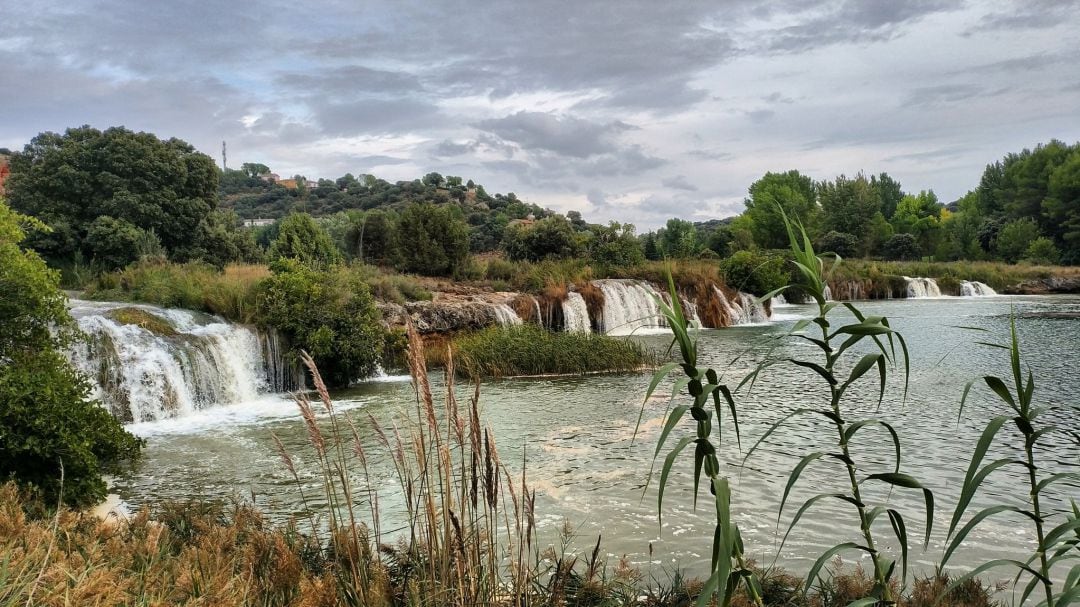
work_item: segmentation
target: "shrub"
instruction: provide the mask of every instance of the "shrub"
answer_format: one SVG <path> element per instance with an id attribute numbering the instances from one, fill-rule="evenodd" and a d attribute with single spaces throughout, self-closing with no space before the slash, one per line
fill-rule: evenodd
<path id="1" fill-rule="evenodd" d="M 469 228 L 457 207 L 426 204 L 412 204 L 402 213 L 398 222 L 398 239 L 401 259 L 398 268 L 406 272 L 431 276 L 456 276 L 466 268 L 469 252 Z"/>
<path id="2" fill-rule="evenodd" d="M 463 337 L 455 341 L 458 371 L 468 376 L 481 377 L 500 377 L 557 374 L 582 374 L 600 372 L 632 371 L 655 364 L 657 357 L 637 341 L 587 333 L 554 333 L 535 325 L 527 324 L 511 327 L 496 327 Z"/>
<path id="3" fill-rule="evenodd" d="M 531 261 L 553 260 L 570 258 L 580 254 L 581 248 L 572 225 L 562 216 L 554 215 L 538 221 L 534 225 L 515 224 L 508 227 L 503 238 L 503 247 L 510 259 L 518 261 L 526 260 Z"/>
<path id="4" fill-rule="evenodd" d="M 1028 249 L 1039 237 L 1038 227 L 1034 220 L 1027 218 L 1011 221 L 1003 226 L 997 234 L 996 246 L 998 255 L 1007 262 L 1014 263 L 1020 260 Z"/>
<path id="5" fill-rule="evenodd" d="M 884 256 L 888 259 L 893 260 L 907 260 L 918 259 L 922 253 L 917 240 L 913 234 L 895 234 L 887 239 L 882 247 Z"/>
<path id="6" fill-rule="evenodd" d="M 290 342 L 294 357 L 301 350 L 307 351 L 317 363 L 332 386 L 347 386 L 350 381 L 373 374 L 379 362 L 384 338 L 379 315 L 370 291 L 361 274 L 342 266 L 325 269 L 312 268 L 294 259 L 283 259 L 272 264 L 273 275 L 260 284 L 258 290 L 258 316 L 260 321 L 281 331 Z"/>
<path id="7" fill-rule="evenodd" d="M 306 213 L 297 213 L 287 216 L 280 224 L 277 236 L 272 243 L 269 250 L 269 256 L 271 260 L 286 258 L 298 260 L 302 263 L 320 266 L 326 266 L 339 262 L 341 258 L 340 253 L 327 233 Z"/>
<path id="8" fill-rule="evenodd" d="M 759 296 L 764 295 L 786 284 L 787 278 L 784 259 L 777 255 L 746 251 L 739 251 L 721 262 L 721 270 L 726 284 L 732 288 Z"/>
<path id="9" fill-rule="evenodd" d="M 103 407 L 89 399 L 89 384 L 59 352 L 78 336 L 59 287 L 59 273 L 48 269 L 38 254 L 19 247 L 25 236 L 20 224 L 34 223 L 14 213 L 0 200 L 0 318 L 5 319 L 0 325 L 0 477 L 11 477 L 51 503 L 62 495 L 64 503 L 83 507 L 104 498 L 106 487 L 101 474 L 116 470 L 123 462 L 138 455 L 141 442 L 126 431 Z"/>
<path id="10" fill-rule="evenodd" d="M 1044 237 L 1039 237 L 1032 241 L 1028 247 L 1024 256 L 1026 260 L 1036 264 L 1051 265 L 1057 264 L 1060 259 L 1060 253 L 1051 239 Z"/>
<path id="11" fill-rule="evenodd" d="M 89 225 L 85 239 L 85 243 L 92 256 L 92 260 L 110 269 L 125 266 L 137 258 L 140 243 L 145 240 L 145 232 L 129 222 L 109 216 L 100 216 Z"/>
<path id="12" fill-rule="evenodd" d="M 850 258 L 855 257 L 858 253 L 860 241 L 857 237 L 851 234 L 840 232 L 834 230 L 827 233 L 819 238 L 816 247 L 825 253 L 831 253 L 839 256 L 843 258 Z"/>

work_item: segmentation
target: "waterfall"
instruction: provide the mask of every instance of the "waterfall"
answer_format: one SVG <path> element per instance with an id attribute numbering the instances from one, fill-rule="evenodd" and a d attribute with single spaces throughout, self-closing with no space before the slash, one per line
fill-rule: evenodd
<path id="1" fill-rule="evenodd" d="M 977 281 L 961 281 L 960 286 L 960 296 L 969 297 L 976 297 L 997 295 L 996 291 L 987 285 Z"/>
<path id="2" fill-rule="evenodd" d="M 508 304 L 494 304 L 493 309 L 497 322 L 499 326 L 511 326 L 520 325 L 524 322 Z"/>
<path id="3" fill-rule="evenodd" d="M 714 287 L 716 296 L 726 310 L 730 320 L 730 326 L 753 324 L 760 324 L 769 322 L 769 315 L 762 304 L 752 295 L 740 292 L 734 300 L 729 300 L 720 288 Z"/>
<path id="4" fill-rule="evenodd" d="M 250 328 L 230 324 L 213 317 L 181 310 L 167 310 L 151 307 L 72 301 L 72 315 L 88 338 L 74 346 L 68 355 L 72 363 L 87 375 L 94 384 L 94 395 L 122 422 L 142 422 L 183 415 L 208 407 L 252 400 L 260 394 L 287 382 L 291 373 L 283 362 L 276 336 L 269 334 L 261 336 Z M 167 335 L 115 320 L 109 312 L 124 307 L 134 307 L 163 321 L 171 328 Z"/>
<path id="5" fill-rule="evenodd" d="M 703 324 L 698 313 L 696 302 L 680 296 L 685 316 L 692 326 L 699 328 L 703 328 Z"/>
<path id="6" fill-rule="evenodd" d="M 605 297 L 601 327 L 602 332 L 610 334 L 621 335 L 629 334 L 640 328 L 658 328 L 664 326 L 657 301 L 659 294 L 650 284 L 635 280 L 614 279 L 603 279 L 591 283 L 602 291 Z"/>
<path id="7" fill-rule="evenodd" d="M 591 332 L 591 323 L 586 302 L 580 293 L 572 291 L 567 294 L 567 298 L 562 303 L 562 307 L 564 322 L 564 331 L 571 332 Z"/>
<path id="8" fill-rule="evenodd" d="M 826 284 L 823 292 L 823 296 L 826 301 L 832 301 L 833 299 L 832 292 L 830 286 Z"/>
<path id="9" fill-rule="evenodd" d="M 906 293 L 908 298 L 920 298 L 941 297 L 941 293 L 935 280 L 931 278 L 915 277 L 915 278 L 904 276 L 906 283 Z"/>
<path id="10" fill-rule="evenodd" d="M 781 294 L 777 294 L 772 297 L 772 306 L 784 306 L 789 305 L 785 297 Z"/>

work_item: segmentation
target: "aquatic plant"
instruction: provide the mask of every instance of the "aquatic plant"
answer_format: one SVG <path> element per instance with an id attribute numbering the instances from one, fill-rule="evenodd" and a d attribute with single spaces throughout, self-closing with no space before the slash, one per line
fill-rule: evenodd
<path id="1" fill-rule="evenodd" d="M 1056 483 L 1080 480 L 1080 468 L 1075 463 L 1064 472 L 1045 474 L 1036 457 L 1042 442 L 1058 435 L 1080 444 L 1080 434 L 1044 421 L 1054 406 L 1037 402 L 1035 398 L 1036 383 L 1031 369 L 1023 365 L 1019 339 L 1014 316 L 1010 321 L 1010 338 L 1007 344 L 982 342 L 1007 352 L 1012 374 L 1010 386 L 1004 378 L 988 375 L 981 380 L 1008 409 L 1006 414 L 994 417 L 988 422 L 977 443 L 965 475 L 960 497 L 950 522 L 947 545 L 938 568 L 942 571 L 970 532 L 987 518 L 1004 513 L 1018 514 L 1030 521 L 1037 541 L 1035 552 L 1027 560 L 999 559 L 985 563 L 950 583 L 950 589 L 993 567 L 1012 566 L 1018 568 L 1015 584 L 1027 573 L 1031 578 L 1023 588 L 1019 604 L 1023 604 L 1040 586 L 1044 596 L 1040 605 L 1047 607 L 1063 606 L 1080 601 L 1080 564 L 1071 564 L 1080 559 L 1080 507 L 1073 499 L 1070 511 L 1056 512 L 1046 504 L 1046 490 Z M 985 508 L 972 515 L 963 527 L 958 527 L 978 489 L 992 473 L 1007 466 L 1018 466 L 1023 469 L 1028 501 L 1026 508 L 1004 503 Z M 1011 456 L 984 463 L 992 442 L 1011 427 L 1016 429 L 1023 446 Z M 972 380 L 965 387 L 958 415 L 958 423 L 971 390 L 977 380 Z M 1055 566 L 1066 571 L 1057 588 L 1053 580 Z"/>
<path id="2" fill-rule="evenodd" d="M 636 371 L 656 365 L 657 357 L 651 350 L 637 341 L 598 334 L 578 332 L 550 332 L 534 324 L 491 328 L 463 336 L 453 341 L 458 372 L 469 377 L 497 377 L 551 375 L 578 375 L 591 373 Z"/>
<path id="3" fill-rule="evenodd" d="M 695 434 L 684 436 L 670 449 L 662 464 L 658 490 L 658 508 L 662 515 L 664 491 L 677 456 L 690 444 L 694 444 L 694 490 L 695 502 L 702 472 L 706 475 L 717 513 L 711 567 L 699 604 L 714 595 L 719 605 L 728 605 L 741 586 L 753 604 L 763 605 L 761 580 L 747 565 L 746 551 L 730 510 L 732 497 L 726 474 L 721 470 L 716 453 L 722 440 L 721 421 L 726 412 L 730 416 L 736 439 L 741 442 L 737 407 L 732 393 L 745 387 L 751 389 L 758 376 L 770 366 L 790 363 L 813 373 L 827 385 L 829 400 L 825 406 L 798 408 L 770 426 L 745 455 L 744 462 L 784 423 L 796 417 L 821 416 L 835 429 L 835 438 L 821 437 L 834 443 L 833 450 L 814 451 L 802 457 L 789 473 L 776 522 L 779 526 L 789 494 L 808 465 L 824 457 L 842 463 L 847 483 L 841 489 L 815 495 L 800 506 L 783 535 L 785 541 L 807 511 L 817 502 L 834 498 L 854 507 L 863 543 L 843 542 L 825 551 L 812 565 L 806 577 L 804 592 L 816 583 L 824 565 L 837 554 L 852 550 L 866 552 L 872 561 L 872 582 L 857 605 L 896 602 L 896 568 L 900 566 L 900 587 L 906 584 L 908 565 L 908 537 L 906 520 L 899 511 L 884 505 L 871 505 L 863 490 L 865 483 L 883 483 L 897 488 L 921 490 L 925 504 L 925 547 L 929 542 L 933 521 L 934 501 L 932 492 L 911 476 L 901 471 L 901 445 L 894 427 L 879 419 L 851 420 L 844 405 L 846 391 L 876 367 L 879 385 L 878 404 L 883 400 L 889 367 L 903 361 L 906 395 L 908 360 L 906 344 L 902 336 L 891 328 L 886 318 L 863 315 L 853 304 L 843 304 L 857 321 L 835 326 L 829 316 L 840 304 L 826 300 L 827 279 L 840 260 L 837 256 L 830 263 L 816 255 L 805 229 L 784 217 L 799 282 L 773 290 L 761 298 L 768 299 L 795 285 L 817 305 L 817 316 L 799 321 L 778 339 L 801 339 L 821 351 L 821 359 L 774 358 L 771 354 L 733 390 L 721 382 L 715 370 L 698 366 L 697 339 L 682 310 L 673 280 L 668 279 L 672 305 L 659 302 L 674 336 L 673 345 L 678 347 L 679 361 L 667 364 L 654 375 L 646 394 L 646 402 L 663 379 L 676 370 L 682 372 L 672 391 L 673 397 L 685 388 L 693 401 L 670 408 L 656 447 L 657 458 L 686 412 L 690 413 L 696 427 Z M 858 455 L 853 439 L 860 430 L 876 426 L 886 430 L 894 447 L 895 465 L 887 471 L 865 474 L 856 462 Z M 899 563 L 877 548 L 874 525 L 887 519 L 900 547 Z M 876 348 L 848 367 L 848 361 L 862 341 L 871 340 Z M 717 445 L 712 444 L 713 423 L 717 425 Z M 810 327 L 821 331 L 818 338 L 809 333 Z"/>

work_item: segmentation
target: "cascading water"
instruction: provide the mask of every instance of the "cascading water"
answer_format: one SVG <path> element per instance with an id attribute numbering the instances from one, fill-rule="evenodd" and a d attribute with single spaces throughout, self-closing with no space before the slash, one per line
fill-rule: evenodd
<path id="1" fill-rule="evenodd" d="M 626 335 L 643 328 L 660 328 L 665 326 L 657 301 L 659 294 L 650 284 L 635 280 L 612 279 L 594 280 L 592 284 L 599 288 L 604 293 L 604 304 L 601 328 L 602 332 L 614 335 Z"/>
<path id="2" fill-rule="evenodd" d="M 216 318 L 181 310 L 169 310 L 139 305 L 139 309 L 164 321 L 172 329 L 166 334 L 159 334 L 133 324 L 123 324 L 109 315 L 110 311 L 129 306 L 114 304 L 71 301 L 71 313 L 88 339 L 70 350 L 70 360 L 95 383 L 95 397 L 101 400 L 119 420 L 126 422 L 144 422 L 187 414 L 206 407 L 248 401 L 275 387 L 268 380 L 285 382 L 290 375 L 280 357 L 280 348 L 274 336 L 262 336 L 248 328 L 227 323 Z"/>
<path id="3" fill-rule="evenodd" d="M 497 321 L 500 326 L 513 326 L 520 325 L 524 322 L 508 304 L 497 304 L 492 307 Z"/>
<path id="4" fill-rule="evenodd" d="M 580 293 L 571 291 L 567 294 L 567 298 L 562 303 L 562 307 L 564 322 L 564 331 L 571 332 L 591 332 L 591 323 L 586 302 Z"/>
<path id="5" fill-rule="evenodd" d="M 904 276 L 906 283 L 906 292 L 907 298 L 920 298 L 941 297 L 941 293 L 936 281 L 932 278 L 916 277 L 915 278 Z"/>
<path id="6" fill-rule="evenodd" d="M 764 307 L 754 296 L 740 292 L 734 300 L 729 300 L 721 289 L 714 287 L 714 291 L 716 296 L 726 310 L 732 326 L 765 323 L 769 321 L 769 316 Z"/>
<path id="7" fill-rule="evenodd" d="M 987 285 L 977 281 L 961 281 L 960 286 L 960 296 L 967 297 L 975 297 L 992 296 L 997 295 L 996 291 Z"/>

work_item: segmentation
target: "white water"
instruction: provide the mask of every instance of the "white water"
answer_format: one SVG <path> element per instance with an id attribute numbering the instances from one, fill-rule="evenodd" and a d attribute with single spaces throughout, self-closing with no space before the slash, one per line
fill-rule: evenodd
<path id="1" fill-rule="evenodd" d="M 512 326 L 521 325 L 523 321 L 509 305 L 505 304 L 495 304 L 493 308 L 497 321 L 500 326 Z"/>
<path id="2" fill-rule="evenodd" d="M 571 291 L 567 294 L 567 298 L 562 303 L 562 307 L 564 322 L 564 331 L 571 332 L 591 332 L 591 323 L 586 303 L 580 293 Z"/>
<path id="3" fill-rule="evenodd" d="M 610 335 L 625 335 L 633 333 L 641 333 L 643 329 L 661 329 L 664 325 L 657 301 L 659 294 L 650 284 L 635 280 L 613 279 L 593 280 L 594 285 L 601 289 L 605 297 L 601 327 L 601 331 Z"/>
<path id="4" fill-rule="evenodd" d="M 941 297 L 941 293 L 934 278 L 913 277 L 915 278 L 905 276 L 904 278 L 907 283 L 907 298 L 936 298 Z"/>
<path id="5" fill-rule="evenodd" d="M 752 295 L 740 292 L 735 300 L 729 300 L 720 288 L 714 287 L 715 295 L 726 310 L 731 321 L 731 326 L 744 325 L 764 324 L 770 321 L 769 315 L 762 304 Z"/>
<path id="6" fill-rule="evenodd" d="M 961 281 L 960 288 L 960 296 L 967 297 L 973 297 L 992 296 L 997 295 L 996 291 L 987 285 L 977 281 Z"/>
<path id="7" fill-rule="evenodd" d="M 190 414 L 205 407 L 250 401 L 272 388 L 267 381 L 268 371 L 263 360 L 263 344 L 252 329 L 223 322 L 219 319 L 182 310 L 166 310 L 149 306 L 137 307 L 167 322 L 178 333 L 173 336 L 161 336 L 134 325 L 121 324 L 106 314 L 121 305 L 72 301 L 72 313 L 81 329 L 90 339 L 76 345 L 69 354 L 73 364 L 87 375 L 95 385 L 95 397 L 101 400 L 116 417 L 124 421 L 137 423 Z"/>

